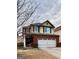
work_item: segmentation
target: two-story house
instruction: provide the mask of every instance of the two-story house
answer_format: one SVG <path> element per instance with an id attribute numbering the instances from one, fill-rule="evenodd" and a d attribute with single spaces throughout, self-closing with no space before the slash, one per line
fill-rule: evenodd
<path id="1" fill-rule="evenodd" d="M 28 26 L 24 26 L 23 29 L 23 33 L 24 43 L 24 47 L 30 46 L 31 47 L 57 47 L 59 42 L 59 35 L 54 35 L 54 27 L 55 29 L 54 25 L 52 25 L 48 20 L 42 23 L 37 23 L 31 24 Z"/>

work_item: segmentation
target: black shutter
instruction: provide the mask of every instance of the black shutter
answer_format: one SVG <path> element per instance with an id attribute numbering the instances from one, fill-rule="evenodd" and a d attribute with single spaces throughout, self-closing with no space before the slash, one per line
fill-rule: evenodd
<path id="1" fill-rule="evenodd" d="M 40 27 L 38 25 L 38 32 L 40 32 Z"/>
<path id="2" fill-rule="evenodd" d="M 51 34 L 51 29 L 53 28 L 50 28 L 50 32 Z"/>

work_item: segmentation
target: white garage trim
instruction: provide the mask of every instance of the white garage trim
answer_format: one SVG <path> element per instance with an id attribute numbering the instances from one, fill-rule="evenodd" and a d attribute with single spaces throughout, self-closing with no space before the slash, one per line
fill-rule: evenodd
<path id="1" fill-rule="evenodd" d="M 51 48 L 56 47 L 56 40 L 38 40 L 38 48 L 49 48 L 47 47 Z"/>

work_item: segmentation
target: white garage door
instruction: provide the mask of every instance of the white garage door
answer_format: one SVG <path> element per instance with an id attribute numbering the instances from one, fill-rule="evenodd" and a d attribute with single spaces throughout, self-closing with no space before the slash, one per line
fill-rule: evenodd
<path id="1" fill-rule="evenodd" d="M 49 48 L 56 47 L 56 40 L 38 40 L 38 47 L 41 48 L 46 48 L 51 47 Z"/>

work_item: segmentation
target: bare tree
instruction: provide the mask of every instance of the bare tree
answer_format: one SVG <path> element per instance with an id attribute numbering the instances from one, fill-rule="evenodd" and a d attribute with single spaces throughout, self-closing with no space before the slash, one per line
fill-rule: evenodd
<path id="1" fill-rule="evenodd" d="M 28 19 L 29 21 L 29 19 L 34 13 L 39 5 L 39 3 L 35 2 L 32 0 L 17 0 L 17 29 L 22 26 Z M 21 29 L 19 29 L 20 30 L 17 30 L 17 35 L 19 33 Z M 33 19 L 32 22 L 34 21 Z"/>
<path id="2" fill-rule="evenodd" d="M 39 4 L 33 5 L 33 0 L 17 0 L 17 27 L 19 27 L 24 24 L 25 20 L 26 21 L 33 15 L 37 8 Z"/>

